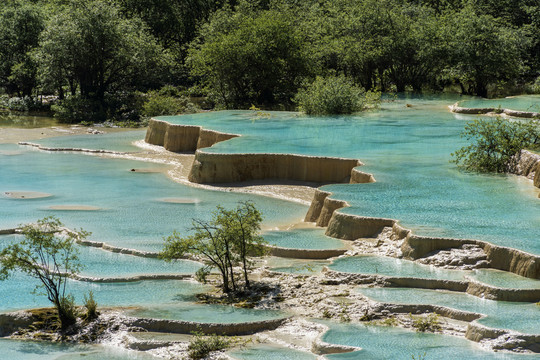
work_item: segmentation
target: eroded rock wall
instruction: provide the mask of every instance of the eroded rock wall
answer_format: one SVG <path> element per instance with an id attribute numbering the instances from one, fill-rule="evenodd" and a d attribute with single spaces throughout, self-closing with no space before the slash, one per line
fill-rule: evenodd
<path id="1" fill-rule="evenodd" d="M 216 143 L 240 136 L 239 135 L 223 133 L 215 131 L 203 129 L 199 126 L 187 125 L 171 124 L 165 121 L 151 119 L 149 125 L 144 142 L 155 145 L 162 146 L 167 150 L 175 152 L 194 152 L 198 149 L 212 146 Z"/>
<path id="2" fill-rule="evenodd" d="M 330 220 L 326 231 L 326 235 L 332 237 L 345 240 L 355 240 L 360 238 L 373 237 L 379 234 L 384 227 L 392 227 L 396 221 L 392 219 L 365 217 L 334 212 Z"/>
<path id="3" fill-rule="evenodd" d="M 339 158 L 307 156 L 291 154 L 270 154 L 266 153 L 250 154 L 222 154 L 197 151 L 195 155 L 195 159 L 189 175 L 189 181 L 197 183 L 228 183 L 258 180 L 288 180 L 319 183 L 337 183 L 348 182 L 353 168 L 362 164 L 358 160 Z"/>

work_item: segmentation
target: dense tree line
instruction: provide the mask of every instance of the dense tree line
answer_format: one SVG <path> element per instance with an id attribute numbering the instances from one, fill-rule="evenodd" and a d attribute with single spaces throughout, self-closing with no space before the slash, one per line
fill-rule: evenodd
<path id="1" fill-rule="evenodd" d="M 450 89 L 466 94 L 492 96 L 507 92 L 524 92 L 534 88 L 540 74 L 540 4 L 536 0 L 197 0 L 6 0 L 0 3 L 0 91 L 9 96 L 32 97 L 39 95 L 55 95 L 59 99 L 53 109 L 65 121 L 120 119 L 137 120 L 146 98 L 144 93 L 171 85 L 181 90 L 184 95 L 207 96 L 214 105 L 229 108 L 249 107 L 253 104 L 266 107 L 291 107 L 298 91 L 319 78 L 334 78 L 343 76 L 365 90 L 392 91 L 439 91 Z"/>

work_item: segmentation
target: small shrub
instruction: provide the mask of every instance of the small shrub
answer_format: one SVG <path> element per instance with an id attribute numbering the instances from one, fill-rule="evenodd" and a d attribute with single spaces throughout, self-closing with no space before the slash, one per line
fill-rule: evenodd
<path id="1" fill-rule="evenodd" d="M 422 354 L 417 355 L 419 356 L 411 355 L 411 359 L 414 360 L 425 360 L 426 358 L 426 352 L 425 352 Z"/>
<path id="2" fill-rule="evenodd" d="M 207 283 L 207 278 L 210 273 L 210 267 L 205 266 L 198 269 L 195 274 L 195 278 L 197 281 L 202 283 L 205 284 Z"/>
<path id="3" fill-rule="evenodd" d="M 439 315 L 435 313 L 431 313 L 426 317 L 419 316 L 414 318 L 411 314 L 411 318 L 413 321 L 412 325 L 418 332 L 433 332 L 437 331 L 441 329 L 439 318 Z"/>
<path id="4" fill-rule="evenodd" d="M 86 293 L 84 296 L 84 306 L 86 309 L 86 313 L 83 318 L 87 321 L 91 321 L 97 318 L 99 314 L 97 311 L 97 303 L 94 298 L 93 293 L 94 292 L 90 290 L 87 297 Z"/>
<path id="5" fill-rule="evenodd" d="M 73 295 L 69 294 L 69 295 L 62 297 L 58 306 L 57 307 L 59 315 L 60 321 L 61 319 L 62 330 L 66 329 L 70 326 L 76 323 L 78 314 L 77 307 L 76 308 Z"/>
<path id="6" fill-rule="evenodd" d="M 351 320 L 350 316 L 348 312 L 348 306 L 344 303 L 340 303 L 340 311 L 339 315 L 340 321 L 345 322 L 350 322 Z"/>
<path id="7" fill-rule="evenodd" d="M 451 161 L 464 169 L 470 171 L 503 173 L 515 171 L 517 165 L 519 161 L 520 152 L 525 148 L 540 143 L 540 125 L 537 120 L 517 121 L 511 121 L 498 117 L 493 120 L 475 120 L 466 124 L 465 128 L 461 136 L 472 142 L 471 144 L 462 148 L 451 154 L 455 158 Z"/>
<path id="8" fill-rule="evenodd" d="M 391 316 L 379 322 L 380 325 L 387 326 L 397 326 L 398 324 L 398 323 L 397 319 L 393 316 Z"/>
<path id="9" fill-rule="evenodd" d="M 328 318 L 328 319 L 332 318 L 332 314 L 331 313 L 328 309 L 325 309 L 322 314 L 323 316 L 323 318 Z"/>
<path id="10" fill-rule="evenodd" d="M 167 89 L 158 91 L 150 91 L 147 95 L 147 99 L 142 108 L 142 114 L 147 117 L 167 115 L 176 115 L 182 113 L 194 113 L 199 111 L 198 107 L 191 102 L 188 97 L 182 96 L 180 97 L 170 94 L 175 93 Z"/>
<path id="11" fill-rule="evenodd" d="M 189 343 L 188 348 L 188 354 L 189 358 L 194 360 L 206 358 L 211 352 L 216 351 L 223 350 L 231 346 L 232 342 L 231 340 L 223 336 L 213 335 L 206 336 L 199 332 L 194 334 L 195 336 L 193 340 Z"/>
<path id="12" fill-rule="evenodd" d="M 361 111 L 378 105 L 380 101 L 380 93 L 370 92 L 366 92 L 363 88 L 356 86 L 352 80 L 342 75 L 341 76 L 319 77 L 312 83 L 299 90 L 294 100 L 298 104 L 299 110 L 308 114 L 321 115 L 344 114 L 349 114 Z"/>

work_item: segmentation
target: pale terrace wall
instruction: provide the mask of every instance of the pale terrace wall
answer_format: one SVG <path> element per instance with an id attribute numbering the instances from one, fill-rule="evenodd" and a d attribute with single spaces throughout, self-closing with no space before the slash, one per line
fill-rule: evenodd
<path id="1" fill-rule="evenodd" d="M 274 154 L 264 153 L 242 154 L 230 154 L 208 153 L 198 150 L 195 154 L 195 159 L 189 175 L 189 181 L 197 183 L 228 183 L 258 180 L 288 180 L 319 183 L 336 183 L 349 182 L 352 168 L 362 164 L 357 160 L 341 158 L 309 156 L 290 154 Z"/>
<path id="2" fill-rule="evenodd" d="M 405 239 L 401 248 L 404 258 L 410 259 L 414 260 L 425 256 L 433 251 L 451 248 L 457 248 L 464 244 L 475 244 L 482 248 L 486 254 L 491 268 L 512 272 L 522 276 L 536 279 L 540 279 L 540 256 L 531 254 L 520 250 L 496 245 L 484 241 L 461 239 L 439 238 L 424 237 L 409 233 Z"/>
<path id="3" fill-rule="evenodd" d="M 307 259 L 327 259 L 339 256 L 344 254 L 348 249 L 298 249 L 270 246 L 266 246 L 272 256 L 280 257 L 284 258 Z"/>
<path id="4" fill-rule="evenodd" d="M 326 231 L 326 235 L 332 237 L 345 240 L 354 240 L 367 237 L 375 237 L 381 232 L 384 227 L 392 227 L 396 221 L 392 219 L 376 218 L 359 216 L 334 212 L 330 220 Z"/>
<path id="5" fill-rule="evenodd" d="M 230 139 L 240 135 L 223 133 L 210 130 L 206 130 L 199 126 L 183 125 L 171 124 L 165 121 L 150 119 L 149 126 L 144 141 L 150 144 L 162 146 L 167 150 L 175 152 L 193 152 L 200 148 L 209 147 L 218 142 Z"/>
<path id="6" fill-rule="evenodd" d="M 536 353 L 540 353 L 540 335 L 521 334 L 516 332 L 490 328 L 475 322 L 469 323 L 466 331 L 465 338 L 475 342 L 479 342 L 483 340 L 496 339 L 503 336 L 501 343 L 504 349 L 509 349 L 520 348 L 529 350 Z"/>
<path id="7" fill-rule="evenodd" d="M 274 319 L 270 320 L 252 322 L 234 323 L 225 324 L 215 323 L 203 323 L 187 321 L 155 319 L 148 318 L 148 319 L 139 318 L 131 321 L 129 325 L 140 327 L 148 331 L 157 332 L 177 333 L 182 334 L 190 334 L 196 331 L 202 332 L 206 334 L 214 334 L 231 336 L 251 334 L 262 331 L 275 329 L 285 322 L 287 318 Z"/>

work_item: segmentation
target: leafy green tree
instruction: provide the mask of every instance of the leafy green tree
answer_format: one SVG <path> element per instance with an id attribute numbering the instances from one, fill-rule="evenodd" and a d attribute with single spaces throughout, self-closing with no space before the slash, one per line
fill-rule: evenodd
<path id="1" fill-rule="evenodd" d="M 30 96 L 37 83 L 37 65 L 31 55 L 32 51 L 38 47 L 38 40 L 40 35 L 44 28 L 44 15 L 38 6 L 27 2 L 19 1 L 14 1 L 0 9 L 0 87 L 4 87 L 10 94 L 16 93 L 20 96 Z"/>
<path id="2" fill-rule="evenodd" d="M 75 241 L 83 239 L 90 234 L 82 230 L 59 234 L 63 231 L 63 224 L 57 219 L 53 217 L 47 217 L 37 221 L 37 224 L 22 225 L 21 230 L 24 239 L 18 243 L 6 246 L 0 253 L 0 280 L 4 280 L 14 271 L 18 270 L 40 281 L 39 287 L 44 289 L 48 299 L 56 307 L 62 330 L 65 330 L 76 322 L 72 296 L 66 293 L 67 280 L 71 276 L 78 273 L 82 267 L 78 257 L 78 252 Z"/>
<path id="3" fill-rule="evenodd" d="M 170 57 L 147 31 L 142 21 L 135 18 L 129 19 L 122 18 L 118 8 L 109 2 L 103 0 L 75 1 L 65 10 L 52 17 L 43 33 L 40 50 L 36 57 L 40 63 L 43 82 L 54 85 L 61 96 L 64 86 L 69 86 L 72 95 L 80 92 L 80 98 L 104 106 L 106 94 L 137 89 L 151 88 L 159 85 L 166 75 Z"/>
<path id="4" fill-rule="evenodd" d="M 468 5 L 457 13 L 450 13 L 445 17 L 444 22 L 449 41 L 451 63 L 448 69 L 449 77 L 454 79 L 461 87 L 463 93 L 487 97 L 489 85 L 499 82 L 512 80 L 519 75 L 523 64 L 520 50 L 526 40 L 521 32 L 505 25 L 492 16 L 480 13 L 472 6 Z"/>
<path id="5" fill-rule="evenodd" d="M 249 289 L 248 271 L 251 263 L 249 257 L 259 255 L 264 252 L 263 239 L 258 234 L 262 217 L 261 213 L 248 201 L 240 204 L 235 210 L 227 210 L 222 207 L 218 206 L 210 221 L 206 221 L 194 219 L 192 228 L 194 234 L 183 238 L 176 232 L 167 238 L 164 248 L 160 255 L 164 259 L 169 261 L 183 257 L 187 254 L 202 256 L 207 266 L 211 266 L 217 268 L 221 275 L 223 292 L 228 293 L 239 290 L 234 272 L 234 266 L 242 265 L 245 285 Z"/>
<path id="6" fill-rule="evenodd" d="M 375 106 L 379 103 L 380 97 L 380 93 L 365 92 L 363 88 L 356 86 L 353 81 L 343 76 L 317 77 L 314 82 L 299 90 L 295 98 L 300 110 L 308 114 L 322 115 L 331 114 L 349 114 L 361 111 L 371 106 Z"/>
<path id="7" fill-rule="evenodd" d="M 470 171 L 503 173 L 508 172 L 514 172 L 519 161 L 521 150 L 532 145 L 540 143 L 540 125 L 537 120 L 533 120 L 521 122 L 506 120 L 498 116 L 496 119 L 477 120 L 467 123 L 462 135 L 465 139 L 472 142 L 470 145 L 463 147 L 452 154 L 454 158 L 452 161 L 465 169 Z"/>
<path id="8" fill-rule="evenodd" d="M 255 12 L 243 11 L 234 11 L 227 7 L 213 15 L 209 23 L 202 28 L 200 37 L 191 47 L 188 60 L 194 76 L 198 76 L 218 103 L 226 108 L 248 107 L 252 104 L 287 104 L 294 95 L 302 80 L 309 72 L 308 54 L 299 32 L 292 22 L 292 15 L 273 10 L 267 10 Z"/>

